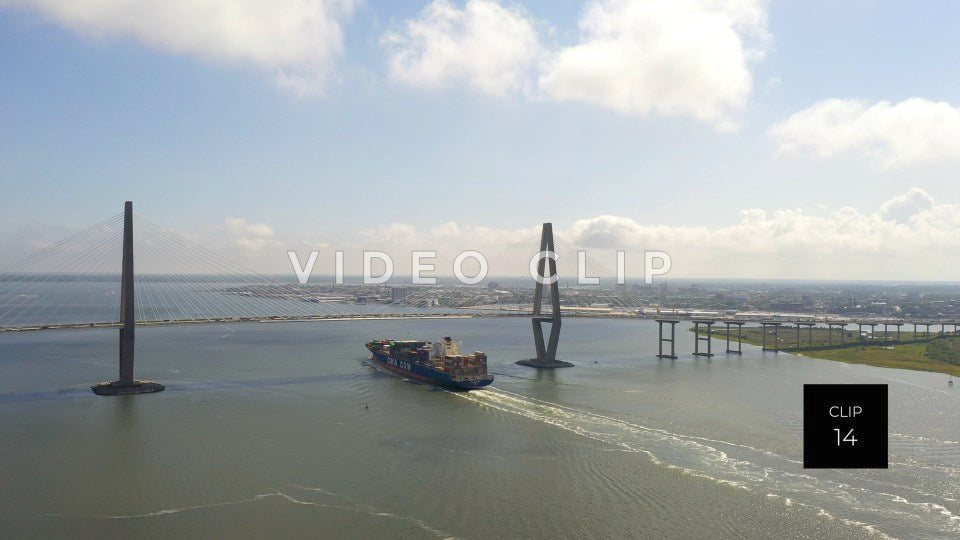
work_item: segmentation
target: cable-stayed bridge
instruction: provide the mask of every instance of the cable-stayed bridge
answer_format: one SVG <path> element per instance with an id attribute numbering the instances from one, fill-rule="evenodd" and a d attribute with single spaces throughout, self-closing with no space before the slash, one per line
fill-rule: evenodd
<path id="1" fill-rule="evenodd" d="M 730 348 L 731 324 L 739 330 L 750 320 L 772 332 L 772 351 L 778 350 L 778 330 L 781 325 L 795 325 L 797 348 L 801 342 L 801 329 L 806 329 L 808 346 L 813 346 L 812 326 L 825 324 L 830 331 L 855 323 L 860 337 L 882 325 L 885 342 L 892 327 L 899 342 L 900 326 L 912 323 L 915 338 L 924 327 L 924 338 L 930 338 L 930 325 L 939 326 L 941 335 L 960 326 L 957 321 L 846 320 L 795 315 L 793 321 L 763 315 L 687 313 L 650 308 L 646 298 L 634 287 L 614 284 L 615 273 L 596 260 L 585 261 L 580 249 L 554 236 L 550 224 L 507 242 L 495 253 L 484 253 L 487 278 L 469 286 L 452 278 L 438 278 L 438 284 L 413 285 L 408 277 L 367 285 L 358 280 L 336 283 L 332 277 L 301 285 L 292 270 L 286 277 L 258 273 L 187 237 L 136 214 L 129 203 L 126 210 L 0 269 L 0 333 L 79 328 L 120 328 L 120 382 L 131 383 L 134 328 L 148 325 L 390 318 L 520 317 L 532 320 L 536 358 L 523 361 L 535 367 L 561 367 L 555 358 L 560 324 L 559 315 L 650 316 L 660 324 L 660 358 L 677 358 L 673 347 L 676 323 L 689 319 L 698 331 L 703 324 L 706 336 L 695 341 L 695 356 L 711 356 L 711 324 L 726 324 L 727 353 L 740 353 Z M 538 286 L 534 276 L 559 276 L 560 283 L 571 284 L 582 273 L 605 278 L 602 285 L 569 287 Z M 480 261 L 466 258 L 462 273 L 470 277 L 480 273 Z M 541 255 L 545 249 L 557 254 L 556 264 L 544 265 Z M 544 339 L 542 323 L 551 324 L 549 343 Z M 669 324 L 670 337 L 665 339 L 662 325 Z M 700 352 L 701 340 L 707 349 Z"/>
<path id="2" fill-rule="evenodd" d="M 133 213 L 135 285 L 134 317 L 136 325 L 199 323 L 208 322 L 383 317 L 524 316 L 532 315 L 534 279 L 530 276 L 529 261 L 538 254 L 539 234 L 517 240 L 493 255 L 485 254 L 490 268 L 487 279 L 476 285 L 466 286 L 451 278 L 440 278 L 438 285 L 414 285 L 397 278 L 385 284 L 365 286 L 348 278 L 345 284 L 321 283 L 298 284 L 291 270 L 290 276 L 267 275 L 251 270 L 219 253 L 139 215 Z M 98 328 L 119 326 L 123 216 L 122 212 L 0 269 L 0 332 L 65 328 Z M 577 276 L 577 251 L 572 245 L 557 241 L 558 274 L 569 282 Z M 625 308 L 645 305 L 642 299 L 625 288 L 618 294 Z M 467 259 L 463 266 L 464 274 L 475 275 L 480 266 L 474 259 Z M 512 295 L 492 286 L 498 283 L 514 285 Z M 590 261 L 591 276 L 607 269 Z M 529 295 L 515 293 L 529 289 Z"/>
<path id="3" fill-rule="evenodd" d="M 116 327 L 120 329 L 120 378 L 94 387 L 98 393 L 137 393 L 162 389 L 158 384 L 133 381 L 134 328 L 145 325 L 217 322 L 313 320 L 336 319 L 513 316 L 533 317 L 537 358 L 555 355 L 561 309 L 557 284 L 535 287 L 534 276 L 576 276 L 585 263 L 577 249 L 562 241 L 554 242 L 551 225 L 545 223 L 541 234 L 518 239 L 491 256 L 484 255 L 487 276 L 496 276 L 468 286 L 448 279 L 432 285 L 380 284 L 301 284 L 296 280 L 258 273 L 190 239 L 134 213 L 130 201 L 122 212 L 42 249 L 0 270 L 0 332 Z M 643 305 L 640 296 L 623 287 L 617 297 L 627 311 Z M 474 258 L 462 265 L 463 275 L 475 276 L 481 273 L 481 262 Z M 549 348 L 545 347 L 539 324 L 553 322 Z M 541 255 L 547 244 L 557 260 L 546 266 Z M 612 275 L 603 265 L 591 264 L 593 275 Z M 494 279 L 514 282 L 509 291 Z"/>

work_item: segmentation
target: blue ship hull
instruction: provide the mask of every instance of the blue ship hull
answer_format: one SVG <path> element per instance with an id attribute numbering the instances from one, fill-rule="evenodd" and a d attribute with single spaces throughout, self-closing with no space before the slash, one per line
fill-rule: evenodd
<path id="1" fill-rule="evenodd" d="M 449 374 L 413 363 L 395 359 L 379 351 L 371 350 L 373 364 L 377 369 L 402 378 L 406 378 L 425 383 L 437 385 L 456 390 L 469 390 L 481 388 L 493 382 L 492 376 L 488 378 L 479 380 L 459 380 L 451 378 Z"/>

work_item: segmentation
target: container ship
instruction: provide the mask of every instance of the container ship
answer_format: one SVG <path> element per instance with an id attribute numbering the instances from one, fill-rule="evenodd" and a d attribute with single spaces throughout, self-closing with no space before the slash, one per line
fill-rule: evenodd
<path id="1" fill-rule="evenodd" d="M 468 390 L 480 388 L 493 382 L 494 377 L 487 372 L 487 357 L 482 351 L 471 354 L 460 354 L 459 345 L 448 336 L 436 342 L 405 340 L 377 340 L 366 343 L 366 347 L 371 351 L 374 366 L 380 370 L 401 377 L 458 390 Z"/>

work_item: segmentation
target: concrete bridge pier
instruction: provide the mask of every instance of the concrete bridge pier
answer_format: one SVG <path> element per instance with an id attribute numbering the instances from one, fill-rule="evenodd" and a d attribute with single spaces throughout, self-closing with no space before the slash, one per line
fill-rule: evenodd
<path id="1" fill-rule="evenodd" d="M 779 352 L 778 334 L 779 328 L 782 323 L 779 322 L 761 321 L 760 323 L 763 328 L 762 351 L 771 351 L 777 353 Z M 767 339 L 768 327 L 773 327 L 774 331 L 773 348 L 767 348 Z"/>
<path id="2" fill-rule="evenodd" d="M 874 337 L 874 329 L 879 324 L 875 322 L 857 321 L 854 323 L 858 325 L 858 334 L 860 342 L 865 340 L 863 333 L 863 327 L 866 326 L 870 327 L 870 339 L 872 340 Z"/>
<path id="3" fill-rule="evenodd" d="M 827 322 L 828 330 L 828 341 L 829 345 L 833 346 L 833 327 L 838 325 L 840 332 L 840 345 L 844 345 L 845 326 L 848 324 L 845 322 Z"/>
<path id="4" fill-rule="evenodd" d="M 896 338 L 893 342 L 900 343 L 900 331 L 903 324 L 902 322 L 898 322 L 894 323 L 890 322 L 883 322 L 884 330 L 884 342 L 889 342 L 889 332 L 888 328 L 893 325 L 896 329 Z"/>
<path id="5" fill-rule="evenodd" d="M 673 319 L 657 319 L 659 339 L 658 342 L 658 352 L 657 357 L 662 359 L 663 358 L 676 359 L 678 358 L 675 352 L 675 328 L 679 320 Z M 663 330 L 663 326 L 665 323 L 670 325 L 670 338 L 664 338 Z M 669 354 L 664 354 L 663 347 L 664 342 L 670 342 L 670 350 Z"/>
<path id="6" fill-rule="evenodd" d="M 817 323 L 805 321 L 797 321 L 794 323 L 796 326 L 796 348 L 800 349 L 801 345 L 801 327 L 806 326 L 808 330 L 808 346 L 813 346 L 812 331 L 813 326 Z"/>
<path id="7" fill-rule="evenodd" d="M 724 321 L 726 326 L 726 353 L 737 354 L 742 354 L 742 328 L 745 323 L 742 321 Z M 737 342 L 738 346 L 738 350 L 732 350 L 730 347 L 731 325 L 736 325 L 738 330 Z"/>
<path id="8" fill-rule="evenodd" d="M 695 347 L 694 356 L 699 356 L 712 357 L 712 326 L 717 321 L 711 320 L 692 320 L 695 326 L 694 330 L 695 338 Z M 701 336 L 699 330 L 701 325 L 705 325 L 707 330 L 707 336 Z M 702 352 L 700 349 L 700 341 L 706 341 L 707 352 Z"/>

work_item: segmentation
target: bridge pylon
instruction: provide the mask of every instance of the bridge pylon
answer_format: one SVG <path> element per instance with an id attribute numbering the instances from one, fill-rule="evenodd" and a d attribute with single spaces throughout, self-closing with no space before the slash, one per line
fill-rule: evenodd
<path id="1" fill-rule="evenodd" d="M 134 380 L 135 314 L 134 261 L 133 244 L 133 214 L 131 201 L 126 201 L 124 209 L 122 251 L 120 309 L 119 350 L 119 377 L 117 381 L 99 383 L 90 387 L 97 395 L 123 395 L 158 392 L 164 390 L 164 386 L 158 383 Z"/>
<path id="2" fill-rule="evenodd" d="M 571 367 L 575 364 L 555 359 L 557 350 L 561 325 L 561 315 L 559 295 L 559 277 L 557 273 L 555 248 L 551 223 L 543 223 L 538 264 L 538 276 L 536 280 L 533 307 L 532 321 L 536 358 L 519 360 L 517 364 L 538 368 L 548 368 Z M 548 280 L 550 287 L 552 312 L 550 316 L 541 315 L 542 305 L 543 286 Z M 544 322 L 551 324 L 549 340 L 545 346 L 542 326 Z M 549 274 L 544 273 L 549 268 Z"/>

